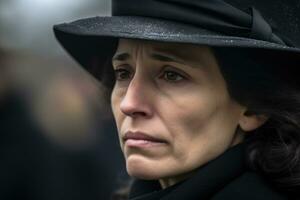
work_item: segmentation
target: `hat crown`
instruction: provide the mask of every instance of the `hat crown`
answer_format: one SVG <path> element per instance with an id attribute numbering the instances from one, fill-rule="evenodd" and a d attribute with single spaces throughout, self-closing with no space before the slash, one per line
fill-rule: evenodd
<path id="1" fill-rule="evenodd" d="M 273 28 L 273 31 L 281 37 L 288 38 L 295 47 L 300 47 L 300 0 L 224 0 L 228 3 L 232 5 L 241 9 L 244 9 L 250 6 L 253 6 L 260 11 L 263 16 Z"/>
<path id="2" fill-rule="evenodd" d="M 300 32 L 300 20 L 297 11 L 300 11 L 300 1 L 272 0 L 266 0 L 262 1 L 258 0 L 229 0 L 225 1 L 219 0 L 142 0 L 113 0 L 112 5 L 112 14 L 115 16 L 138 16 L 160 18 L 198 26 L 204 28 L 224 34 L 239 37 L 246 37 L 291 46 L 300 46 L 299 36 Z M 285 19 L 292 18 L 284 16 L 281 18 L 280 14 L 293 16 L 293 23 L 286 22 Z M 282 14 L 282 7 L 288 12 Z M 269 9 L 271 5 L 274 9 Z M 290 38 L 288 41 L 286 38 Z"/>

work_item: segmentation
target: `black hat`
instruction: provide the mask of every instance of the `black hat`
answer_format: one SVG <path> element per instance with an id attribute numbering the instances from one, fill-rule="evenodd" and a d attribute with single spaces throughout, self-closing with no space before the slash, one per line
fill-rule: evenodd
<path id="1" fill-rule="evenodd" d="M 99 68 L 112 53 L 117 45 L 118 38 L 128 38 L 170 42 L 197 44 L 220 47 L 265 49 L 269 51 L 280 52 L 285 52 L 291 54 L 298 59 L 300 55 L 300 25 L 300 0 L 201 0 L 112 0 L 112 16 L 94 17 L 57 25 L 54 26 L 54 31 L 58 40 L 74 59 L 78 61 L 82 66 L 95 75 L 94 62 L 93 58 L 97 57 L 97 67 Z M 97 69 L 97 73 L 101 74 L 101 70 Z"/>

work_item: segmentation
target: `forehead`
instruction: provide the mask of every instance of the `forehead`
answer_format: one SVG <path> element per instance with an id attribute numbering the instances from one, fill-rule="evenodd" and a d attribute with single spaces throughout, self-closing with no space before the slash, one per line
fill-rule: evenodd
<path id="1" fill-rule="evenodd" d="M 132 39 L 119 39 L 119 42 L 118 47 L 116 53 L 121 53 L 136 54 L 137 52 L 142 50 L 147 53 L 151 53 L 154 52 L 167 54 L 179 58 L 186 60 L 193 61 L 202 60 L 208 57 L 211 57 L 212 53 L 211 49 L 207 46 L 201 45 L 188 44 L 178 43 L 163 42 L 151 41 Z"/>

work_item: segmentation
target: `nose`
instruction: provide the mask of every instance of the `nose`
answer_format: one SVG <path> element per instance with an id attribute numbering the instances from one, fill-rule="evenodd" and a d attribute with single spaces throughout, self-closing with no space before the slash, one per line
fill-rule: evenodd
<path id="1" fill-rule="evenodd" d="M 126 115 L 135 118 L 140 117 L 144 117 L 148 118 L 152 115 L 151 100 L 149 96 L 149 90 L 146 86 L 146 82 L 142 80 L 135 77 L 135 78 L 132 79 L 120 104 L 120 110 Z"/>

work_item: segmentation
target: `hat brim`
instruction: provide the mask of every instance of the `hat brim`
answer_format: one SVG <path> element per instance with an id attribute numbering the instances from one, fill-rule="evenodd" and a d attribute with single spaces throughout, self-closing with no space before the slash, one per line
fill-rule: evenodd
<path id="1" fill-rule="evenodd" d="M 85 68 L 91 72 L 91 65 L 90 61 L 92 57 L 100 57 L 103 62 L 107 56 L 111 55 L 116 47 L 118 38 L 127 38 L 149 40 L 165 42 L 187 43 L 220 47 L 228 47 L 249 48 L 266 49 L 274 51 L 282 51 L 300 55 L 300 49 L 265 41 L 242 37 L 236 37 L 224 35 L 198 27 L 193 25 L 180 23 L 172 21 L 160 19 L 135 16 L 112 16 L 110 17 L 95 17 L 78 20 L 73 22 L 56 25 L 54 27 L 55 36 L 68 53 Z"/>

